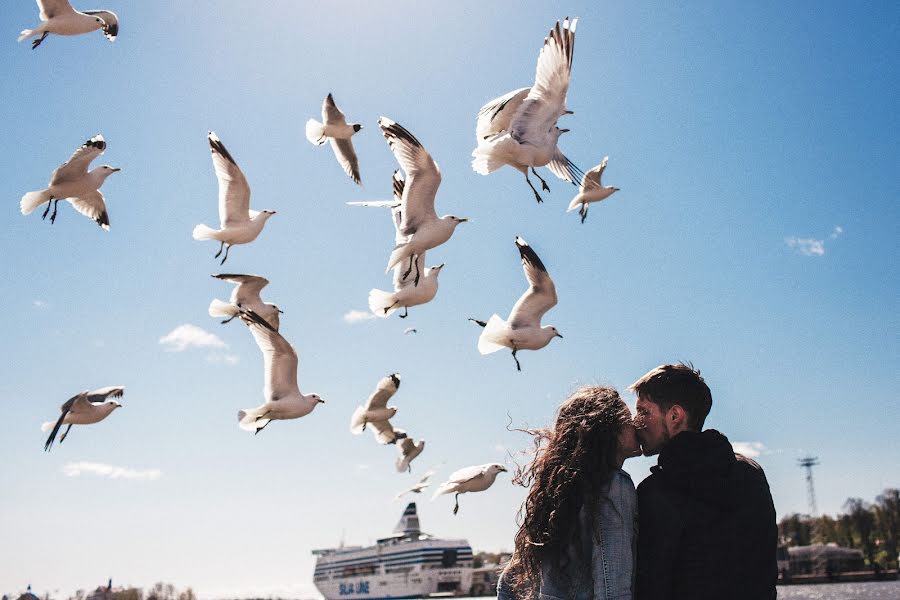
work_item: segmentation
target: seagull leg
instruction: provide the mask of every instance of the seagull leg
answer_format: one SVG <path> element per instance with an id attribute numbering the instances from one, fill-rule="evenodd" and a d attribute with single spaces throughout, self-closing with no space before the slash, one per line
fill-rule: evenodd
<path id="1" fill-rule="evenodd" d="M 410 274 L 412 270 L 415 258 L 415 255 L 411 255 L 410 258 L 410 263 L 408 269 L 404 272 L 403 276 L 403 280 L 405 280 Z"/>
<path id="2" fill-rule="evenodd" d="M 56 199 L 53 202 L 54 206 L 53 207 L 53 211 L 50 217 L 50 221 L 52 225 L 53 224 L 57 215 L 58 201 L 60 200 Z"/>
<path id="3" fill-rule="evenodd" d="M 582 207 L 580 211 L 581 217 L 581 221 L 582 225 L 585 221 L 587 216 L 588 209 L 587 211 L 587 204 L 582 204 Z"/>
<path id="4" fill-rule="evenodd" d="M 52 196 L 51 197 L 47 204 L 47 208 L 45 210 L 42 215 L 42 219 L 46 219 L 47 216 L 50 210 L 53 199 Z"/>
<path id="5" fill-rule="evenodd" d="M 238 316 L 239 313 L 238 313 L 227 319 L 221 321 L 222 324 L 226 324 L 228 323 Z"/>
<path id="6" fill-rule="evenodd" d="M 528 176 L 528 173 L 526 169 L 525 174 L 526 181 L 531 188 L 535 196 L 536 200 L 538 203 L 542 203 L 543 201 L 537 190 L 535 189 Z"/>
<path id="7" fill-rule="evenodd" d="M 228 244 L 225 249 L 225 254 L 220 263 L 220 265 L 224 264 L 228 257 L 229 249 L 230 251 L 231 244 Z"/>
<path id="8" fill-rule="evenodd" d="M 542 185 L 542 189 L 545 191 L 550 191 L 550 189 L 546 181 L 535 171 L 534 167 L 531 167 L 531 172 L 541 181 Z"/>
<path id="9" fill-rule="evenodd" d="M 60 438 L 58 442 L 59 443 L 61 444 L 65 439 L 69 432 L 72 426 L 71 422 L 65 431 Z"/>
<path id="10" fill-rule="evenodd" d="M 513 348 L 512 353 L 512 355 L 515 361 L 517 369 L 517 371 L 521 371 L 521 367 L 519 362 L 516 356 L 517 350 L 516 348 Z"/>
<path id="11" fill-rule="evenodd" d="M 408 315 L 408 306 L 404 306 L 404 314 L 398 316 L 401 318 L 406 318 Z"/>
<path id="12" fill-rule="evenodd" d="M 418 265 L 418 261 L 415 262 L 416 270 L 416 275 L 414 283 L 414 286 L 417 286 L 419 282 L 420 278 L 420 273 Z"/>
<path id="13" fill-rule="evenodd" d="M 256 435 L 268 426 L 272 421 L 270 420 L 266 422 L 266 424 L 259 428 L 255 431 L 254 435 Z"/>
<path id="14" fill-rule="evenodd" d="M 386 314 L 400 301 L 395 301 L 392 305 L 383 309 L 384 310 L 384 314 Z"/>
<path id="15" fill-rule="evenodd" d="M 42 36 L 38 39 L 33 41 L 32 44 L 32 50 L 36 49 L 44 40 L 48 35 L 49 32 L 44 32 Z"/>
<path id="16" fill-rule="evenodd" d="M 453 511 L 454 516 L 458 513 L 459 507 L 458 498 L 459 494 L 457 492 L 455 495 L 455 505 Z"/>
<path id="17" fill-rule="evenodd" d="M 222 253 L 224 246 L 225 243 L 224 242 L 220 242 L 220 248 L 218 252 L 214 255 L 214 258 L 218 258 Z"/>

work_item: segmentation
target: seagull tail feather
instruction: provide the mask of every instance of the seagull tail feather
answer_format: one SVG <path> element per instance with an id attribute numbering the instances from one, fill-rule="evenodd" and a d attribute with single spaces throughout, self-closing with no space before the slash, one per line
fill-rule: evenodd
<path id="1" fill-rule="evenodd" d="M 260 407 L 258 408 L 240 410 L 238 413 L 239 425 L 241 429 L 248 431 L 255 432 L 265 426 L 271 419 L 259 418 L 264 409 Z"/>
<path id="2" fill-rule="evenodd" d="M 445 482 L 440 485 L 435 491 L 432 497 L 432 500 L 436 499 L 439 496 L 445 494 L 450 493 L 454 490 L 455 484 L 449 482 Z"/>
<path id="3" fill-rule="evenodd" d="M 488 145 L 480 145 L 472 152 L 473 160 L 471 164 L 474 171 L 482 175 L 487 175 L 501 168 L 505 163 L 497 158 L 495 153 L 492 150 L 494 146 Z"/>
<path id="4" fill-rule="evenodd" d="M 46 432 L 50 430 L 55 426 L 55 422 L 51 421 L 46 422 L 42 423 L 41 427 L 41 431 Z"/>
<path id="5" fill-rule="evenodd" d="M 396 301 L 393 293 L 377 289 L 372 289 L 369 293 L 368 301 L 370 310 L 376 317 L 387 318 L 400 307 L 395 306 Z"/>
<path id="6" fill-rule="evenodd" d="M 35 35 L 35 31 L 30 29 L 26 29 L 22 31 L 21 31 L 20 35 L 16 41 L 21 42 L 27 38 L 33 35 Z"/>
<path id="7" fill-rule="evenodd" d="M 309 119 L 306 123 L 305 130 L 306 136 L 309 142 L 315 145 L 322 145 L 327 139 L 324 133 L 325 125 L 313 119 Z"/>
<path id="8" fill-rule="evenodd" d="M 219 232 L 204 224 L 200 224 L 195 227 L 192 233 L 193 239 L 198 240 L 213 240 L 218 239 L 217 235 Z"/>
<path id="9" fill-rule="evenodd" d="M 498 315 L 494 314 L 487 322 L 478 340 L 478 350 L 483 355 L 493 353 L 507 347 L 500 343 L 507 325 Z"/>
<path id="10" fill-rule="evenodd" d="M 357 435 L 361 434 L 365 425 L 365 406 L 359 406 L 354 412 L 351 421 L 350 430 L 352 434 Z"/>
<path id="11" fill-rule="evenodd" d="M 569 205 L 566 212 L 570 212 L 579 208 L 585 203 L 584 194 L 578 193 L 573 199 Z"/>
<path id="12" fill-rule="evenodd" d="M 49 190 L 43 190 L 39 191 L 34 191 L 26 193 L 21 199 L 20 206 L 22 214 L 27 215 L 34 211 L 39 206 L 50 201 L 51 197 Z"/>
<path id="13" fill-rule="evenodd" d="M 222 301 L 218 299 L 213 299 L 210 304 L 208 311 L 210 316 L 215 318 L 224 317 L 233 317 L 239 314 L 239 309 L 234 305 L 230 303 Z"/>
<path id="14" fill-rule="evenodd" d="M 390 256 L 388 264 L 385 273 L 387 273 L 396 266 L 401 263 L 404 259 L 409 257 L 410 254 L 407 248 L 408 243 L 404 242 L 395 246 Z"/>

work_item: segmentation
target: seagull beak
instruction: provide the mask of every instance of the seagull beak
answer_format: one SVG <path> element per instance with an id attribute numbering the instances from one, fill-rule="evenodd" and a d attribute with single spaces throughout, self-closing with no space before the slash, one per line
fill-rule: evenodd
<path id="1" fill-rule="evenodd" d="M 284 314 L 284 311 L 280 309 L 277 309 L 278 313 L 283 314 Z"/>
<path id="2" fill-rule="evenodd" d="M 121 168 L 112 168 L 111 171 L 114 172 L 118 172 L 122 170 Z"/>
<path id="3" fill-rule="evenodd" d="M 570 130 L 568 129 L 561 129 L 560 132 L 560 134 L 562 134 L 570 132 Z"/>
<path id="4" fill-rule="evenodd" d="M 464 222 L 468 222 L 471 220 L 468 218 L 460 218 L 459 221 L 460 223 Z"/>
<path id="5" fill-rule="evenodd" d="M 505 467 L 501 466 L 500 469 L 502 472 L 506 472 L 508 471 Z"/>
<path id="6" fill-rule="evenodd" d="M 556 337 L 563 338 L 563 337 L 559 332 L 558 334 L 557 332 Z"/>
<path id="7" fill-rule="evenodd" d="M 563 113 L 566 115 L 572 115 L 576 114 L 573 112 L 575 111 L 567 110 Z"/>
<path id="8" fill-rule="evenodd" d="M 320 398 L 318 400 L 317 398 L 317 403 L 323 403 L 324 405 L 325 401 L 325 400 Z"/>

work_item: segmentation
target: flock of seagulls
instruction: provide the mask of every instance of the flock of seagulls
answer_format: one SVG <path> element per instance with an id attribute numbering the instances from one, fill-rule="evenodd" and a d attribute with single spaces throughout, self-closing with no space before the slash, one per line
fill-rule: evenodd
<path id="1" fill-rule="evenodd" d="M 539 52 L 534 83 L 498 97 L 481 107 L 476 119 L 476 147 L 472 153 L 472 170 L 485 176 L 507 165 L 521 172 L 539 204 L 544 201 L 528 175 L 537 176 L 545 193 L 551 189 L 535 168 L 546 167 L 561 180 L 580 187 L 567 210 L 578 210 L 584 224 L 589 204 L 600 202 L 619 190 L 600 182 L 609 157 L 585 174 L 559 149 L 559 139 L 570 130 L 558 127 L 558 119 L 574 113 L 565 106 L 572 66 L 577 19 L 565 19 L 552 27 Z M 399 166 L 393 174 L 391 200 L 347 203 L 351 205 L 389 209 L 394 231 L 394 245 L 387 254 L 386 273 L 392 272 L 392 290 L 371 289 L 368 305 L 375 316 L 407 318 L 410 308 L 431 302 L 438 293 L 438 278 L 445 264 L 426 266 L 426 258 L 453 237 L 457 227 L 470 219 L 449 214 L 439 217 L 434 206 L 442 178 L 440 167 L 418 138 L 397 122 L 382 115 L 376 122 Z M 212 299 L 207 313 L 225 324 L 237 319 L 246 326 L 263 356 L 263 404 L 238 411 L 239 428 L 258 434 L 273 421 L 304 418 L 325 400 L 315 393 L 303 393 L 298 382 L 298 352 L 280 332 L 282 310 L 276 304 L 262 301 L 261 292 L 270 282 L 260 275 L 221 273 L 211 277 L 234 284 L 228 301 Z M 544 315 L 557 304 L 556 287 L 540 257 L 522 237 L 515 239 L 528 287 L 504 320 L 496 314 L 486 320 L 468 319 L 483 328 L 476 344 L 481 355 L 509 348 L 520 372 L 519 350 L 541 350 L 557 337 L 563 337 L 554 326 L 540 324 Z M 104 165 L 88 170 L 92 162 L 106 151 L 107 143 L 99 133 L 79 147 L 68 161 L 52 172 L 47 189 L 25 193 L 19 207 L 26 216 L 46 203 L 43 218 L 56 222 L 58 201 L 64 200 L 108 231 L 111 223 L 101 185 L 120 168 Z M 220 244 L 215 256 L 224 265 L 233 246 L 255 242 L 275 210 L 255 210 L 250 207 L 250 185 L 234 158 L 217 135 L 210 130 L 207 139 L 218 184 L 219 229 L 199 223 L 191 233 L 195 240 L 214 240 Z M 396 471 L 411 472 L 411 463 L 424 451 L 425 442 L 392 425 L 399 408 L 387 404 L 400 388 L 399 372 L 383 376 L 370 396 L 350 417 L 350 432 L 358 435 L 369 429 L 379 444 L 397 446 Z M 67 0 L 37 0 L 41 24 L 23 31 L 18 41 L 33 37 L 34 49 L 50 34 L 75 35 L 101 30 L 111 42 L 118 36 L 118 18 L 111 11 L 76 11 Z M 322 122 L 310 118 L 305 125 L 306 138 L 314 145 L 329 143 L 341 168 L 354 183 L 361 185 L 359 161 L 351 139 L 364 128 L 360 123 L 349 123 L 329 93 L 322 104 Z M 58 439 L 62 444 L 73 424 L 85 425 L 100 422 L 117 409 L 125 388 L 116 386 L 81 392 L 62 405 L 60 418 L 41 427 L 50 433 L 44 448 L 49 452 L 63 425 L 69 425 Z M 506 468 L 497 462 L 459 469 L 437 488 L 432 498 L 453 493 L 457 514 L 460 494 L 485 491 Z M 428 470 L 417 483 L 396 496 L 425 491 L 435 470 Z M 417 333 L 410 326 L 403 334 Z"/>

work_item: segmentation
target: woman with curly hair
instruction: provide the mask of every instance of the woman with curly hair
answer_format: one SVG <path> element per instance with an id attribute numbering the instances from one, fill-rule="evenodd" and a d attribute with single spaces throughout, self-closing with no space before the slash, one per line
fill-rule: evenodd
<path id="1" fill-rule="evenodd" d="M 514 553 L 499 582 L 498 596 L 501 600 L 556 599 L 596 600 L 631 599 L 633 592 L 637 514 L 637 501 L 634 484 L 622 467 L 625 458 L 641 455 L 629 408 L 613 387 L 588 386 L 575 391 L 560 406 L 554 427 L 550 429 L 524 430 L 534 437 L 534 460 L 516 470 L 513 482 L 531 489 L 519 513 L 520 527 L 516 536 Z"/>

